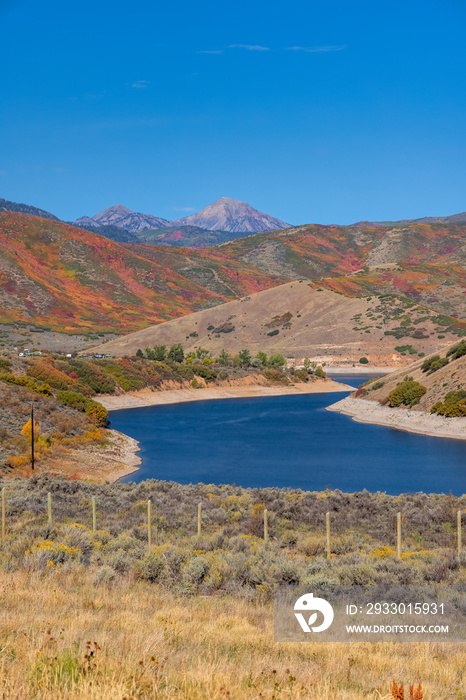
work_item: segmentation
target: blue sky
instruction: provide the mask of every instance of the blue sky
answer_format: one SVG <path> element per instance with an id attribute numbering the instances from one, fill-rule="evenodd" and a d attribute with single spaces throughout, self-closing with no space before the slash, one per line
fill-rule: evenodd
<path id="1" fill-rule="evenodd" d="M 72 4 L 54 0 L 0 0 L 0 63 L 3 67 L 0 98 L 0 197 L 40 206 L 69 221 L 118 203 L 172 220 L 200 209 L 223 195 L 238 199 L 291 223 L 338 223 L 450 214 L 466 210 L 466 89 L 466 8 L 464 0 L 290 0 L 286 2 L 254 0 L 180 0 L 176 3 L 85 0 Z"/>

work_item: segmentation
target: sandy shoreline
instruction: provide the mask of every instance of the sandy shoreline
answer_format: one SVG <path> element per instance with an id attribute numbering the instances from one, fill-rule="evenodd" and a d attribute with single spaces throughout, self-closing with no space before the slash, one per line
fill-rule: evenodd
<path id="1" fill-rule="evenodd" d="M 399 409 L 382 406 L 375 402 L 364 399 L 358 399 L 347 397 L 326 408 L 327 410 L 339 412 L 350 416 L 358 422 L 375 424 L 428 436 L 455 439 L 466 440 L 466 418 L 446 418 L 442 416 L 427 414 L 423 412 L 406 409 Z"/>
<path id="2" fill-rule="evenodd" d="M 302 383 L 293 385 L 275 386 L 263 386 L 259 385 L 239 386 L 204 387 L 200 389 L 182 389 L 155 391 L 148 389 L 127 393 L 120 396 L 101 395 L 95 397 L 108 411 L 132 408 L 140 408 L 146 406 L 169 404 L 212 399 L 229 399 L 254 397 L 309 394 L 352 391 L 354 387 L 330 380 L 318 380 L 310 384 Z"/>

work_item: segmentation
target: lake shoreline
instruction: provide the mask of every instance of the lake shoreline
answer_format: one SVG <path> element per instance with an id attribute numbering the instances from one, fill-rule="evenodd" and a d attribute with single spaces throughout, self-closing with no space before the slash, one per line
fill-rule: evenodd
<path id="1" fill-rule="evenodd" d="M 443 416 L 429 414 L 409 409 L 387 407 L 366 399 L 357 399 L 350 397 L 346 397 L 327 407 L 326 410 L 338 412 L 349 416 L 356 422 L 373 424 L 432 437 L 437 437 L 461 440 L 466 440 L 466 418 L 447 418 Z"/>
<path id="2" fill-rule="evenodd" d="M 120 396 L 100 395 L 94 397 L 109 411 L 137 408 L 159 405 L 218 399 L 229 399 L 292 395 L 301 395 L 321 393 L 332 393 L 353 391 L 354 387 L 329 379 L 321 379 L 311 383 L 301 383 L 293 385 L 271 385 L 267 386 L 255 385 L 202 387 L 197 389 L 192 388 L 172 389 L 157 391 L 152 391 L 146 388 L 138 391 L 130 392 Z"/>

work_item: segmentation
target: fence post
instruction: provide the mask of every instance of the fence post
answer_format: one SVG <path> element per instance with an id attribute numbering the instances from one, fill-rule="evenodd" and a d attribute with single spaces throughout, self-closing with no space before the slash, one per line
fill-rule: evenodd
<path id="1" fill-rule="evenodd" d="M 457 513 L 457 541 L 458 557 L 460 557 L 462 553 L 462 522 L 461 520 L 462 512 L 460 509 Z"/>
<path id="2" fill-rule="evenodd" d="M 48 519 L 48 523 L 50 527 L 52 524 L 52 499 L 50 491 L 47 496 L 47 501 Z"/>
<path id="3" fill-rule="evenodd" d="M 95 534 L 96 530 L 96 505 L 95 496 L 92 496 L 92 510 L 93 530 L 93 534 Z"/>
<path id="4" fill-rule="evenodd" d="M 202 503 L 199 503 L 198 506 L 197 528 L 197 532 L 198 538 L 201 534 L 201 528 L 202 508 Z"/>
<path id="5" fill-rule="evenodd" d="M 267 509 L 264 509 L 264 542 L 267 542 L 268 540 L 268 513 Z"/>
<path id="6" fill-rule="evenodd" d="M 401 512 L 398 512 L 397 515 L 397 558 L 401 560 L 401 516 L 402 516 Z"/>
<path id="7" fill-rule="evenodd" d="M 3 486 L 2 491 L 2 540 L 6 539 L 5 538 L 5 489 Z"/>
<path id="8" fill-rule="evenodd" d="M 330 512 L 326 512 L 326 546 L 327 558 L 330 559 L 331 555 L 331 542 L 330 521 Z"/>
<path id="9" fill-rule="evenodd" d="M 148 523 L 147 522 L 148 530 L 148 544 L 150 548 L 152 543 L 151 521 L 151 501 L 149 498 L 148 503 L 148 509 L 147 513 Z"/>

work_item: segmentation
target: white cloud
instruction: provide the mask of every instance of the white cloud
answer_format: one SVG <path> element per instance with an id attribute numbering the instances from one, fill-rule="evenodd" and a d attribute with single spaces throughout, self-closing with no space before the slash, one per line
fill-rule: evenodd
<path id="1" fill-rule="evenodd" d="M 150 83 L 150 81 L 146 80 L 138 80 L 131 84 L 132 89 L 133 88 L 140 89 L 146 88 Z"/>
<path id="2" fill-rule="evenodd" d="M 322 53 L 340 51 L 345 49 L 348 45 L 332 45 L 334 46 L 328 45 L 330 46 L 323 46 L 305 47 L 299 46 L 287 47 L 286 51 L 287 50 L 293 51 L 297 51 L 309 53 Z"/>
<path id="3" fill-rule="evenodd" d="M 265 47 L 258 45 L 252 45 L 236 44 L 234 45 L 229 45 L 228 49 L 229 48 L 238 48 L 245 49 L 249 51 L 267 51 L 271 50 L 267 47 Z"/>
<path id="4" fill-rule="evenodd" d="M 200 54 L 204 54 L 215 55 L 222 54 L 223 52 L 223 50 L 200 50 L 195 53 Z"/>
<path id="5" fill-rule="evenodd" d="M 188 213 L 190 213 L 196 211 L 196 209 L 192 207 L 185 207 L 176 206 L 172 207 L 172 210 L 177 211 Z"/>

